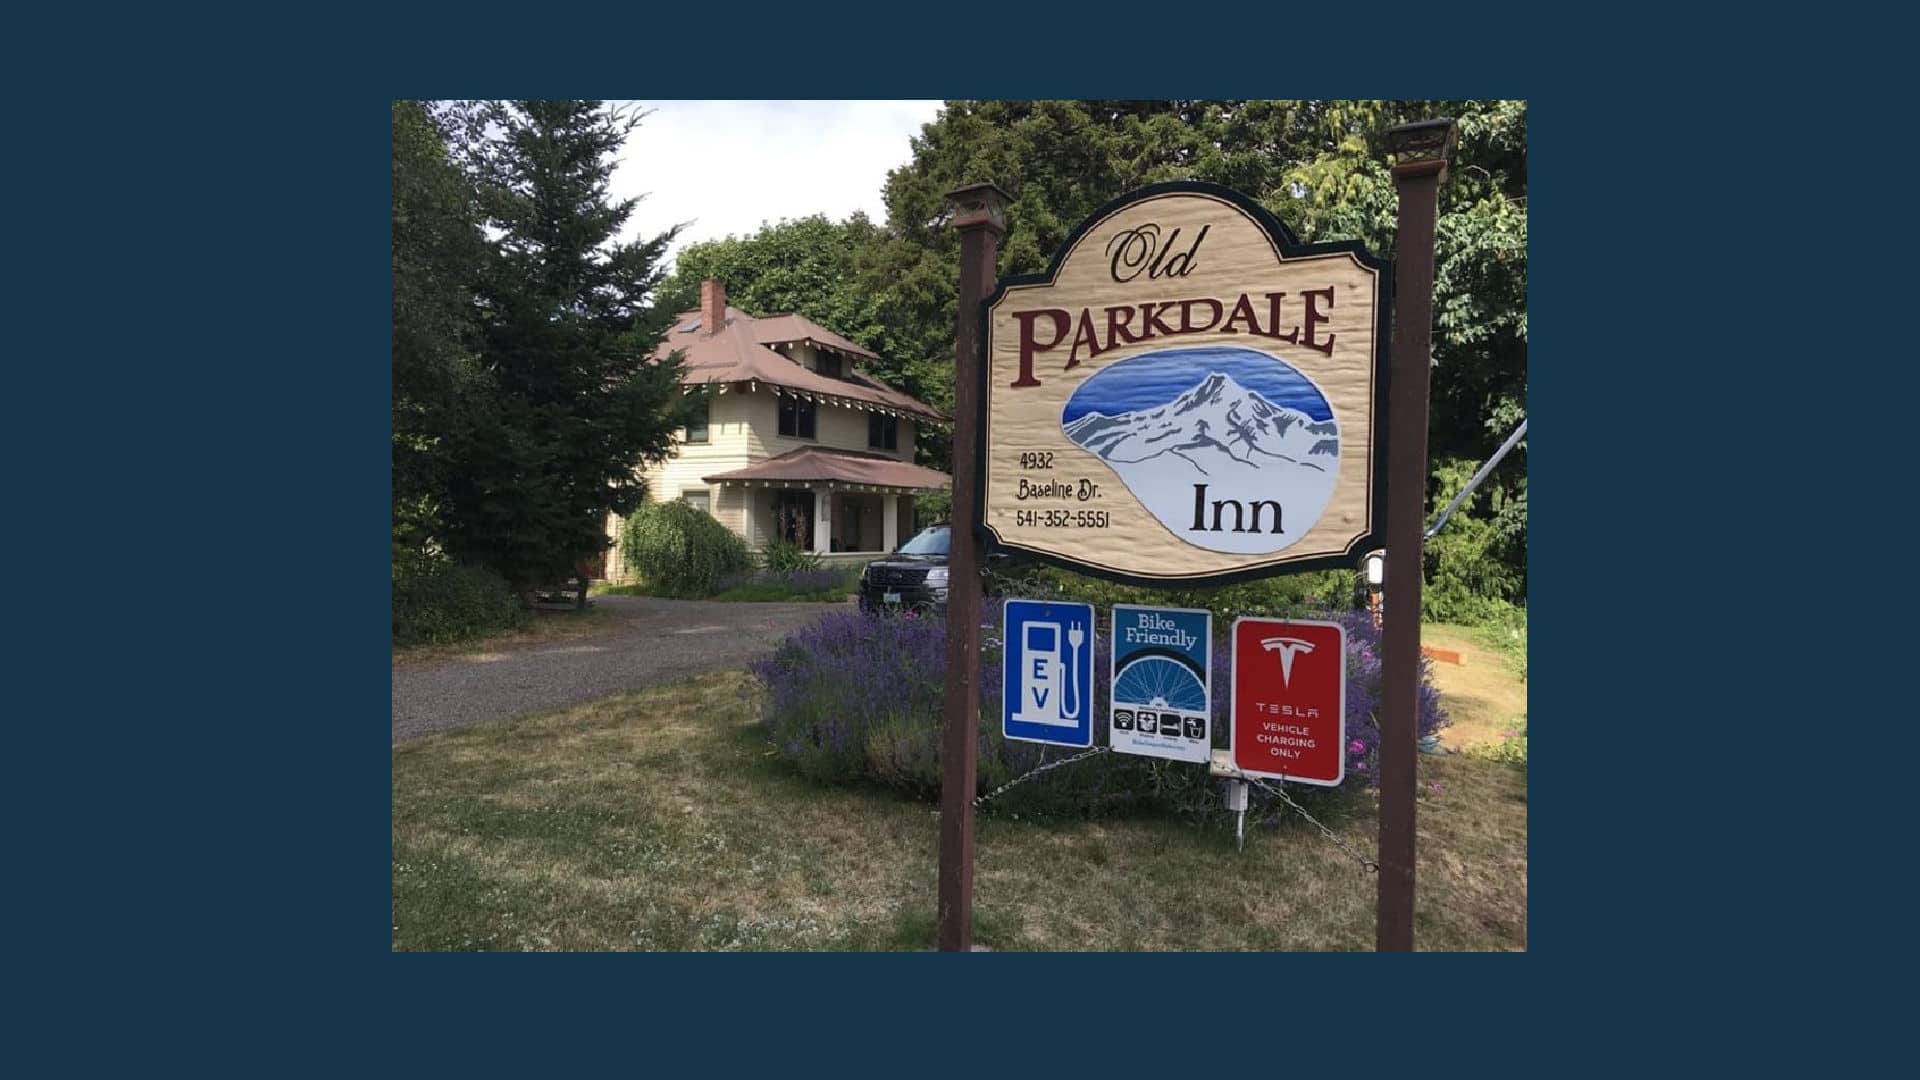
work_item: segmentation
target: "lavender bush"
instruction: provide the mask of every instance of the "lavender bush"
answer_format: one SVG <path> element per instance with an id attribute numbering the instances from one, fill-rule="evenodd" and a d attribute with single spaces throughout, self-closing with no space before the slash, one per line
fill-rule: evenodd
<path id="1" fill-rule="evenodd" d="M 877 619 L 837 610 L 792 634 L 772 655 L 750 666 L 769 694 L 760 724 L 777 751 L 810 777 L 837 781 L 865 776 L 919 791 L 937 790 L 940 718 L 946 629 L 942 620 L 919 618 Z"/>
<path id="2" fill-rule="evenodd" d="M 773 655 L 753 665 L 754 674 L 769 692 L 761 726 L 777 751 L 808 777 L 833 781 L 871 779 L 927 797 L 938 795 L 941 777 L 941 711 L 946 636 L 944 618 L 879 618 L 834 611 L 788 638 Z M 1133 805 L 1202 814 L 1220 805 L 1220 786 L 1202 765 L 1106 753 L 1053 772 L 1002 797 L 993 807 L 1023 813 L 1097 814 Z M 1347 790 L 1374 785 L 1377 776 L 1381 674 L 1379 636 L 1365 612 L 1317 615 L 1340 620 L 1348 630 Z M 978 732 L 978 792 L 985 793 L 1047 761 L 1057 760 L 1075 751 L 1003 739 L 999 722 L 1002 690 L 1000 605 L 990 602 L 983 632 Z M 1216 747 L 1226 748 L 1232 658 L 1226 620 L 1216 618 L 1213 730 Z M 1088 646 L 1095 663 L 1094 745 L 1106 745 L 1110 654 L 1107 629 L 1100 628 Z M 1438 731 L 1448 722 L 1423 660 L 1418 730 L 1421 737 Z M 1253 808 L 1270 812 L 1274 800 L 1255 788 Z M 1302 791 L 1295 787 L 1295 798 L 1325 796 L 1323 790 Z"/>

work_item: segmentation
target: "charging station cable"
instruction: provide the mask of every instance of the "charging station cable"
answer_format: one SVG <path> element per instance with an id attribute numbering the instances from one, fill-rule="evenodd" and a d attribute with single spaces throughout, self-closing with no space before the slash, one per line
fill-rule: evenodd
<path id="1" fill-rule="evenodd" d="M 1071 677 L 1067 689 L 1073 696 L 1075 703 L 1073 707 L 1067 710 L 1067 714 L 1076 720 L 1080 718 L 1084 702 L 1080 700 L 1077 690 L 1078 684 L 1077 668 L 1080 651 L 1085 639 L 1084 631 L 1078 625 L 1070 625 L 1066 635 L 1072 657 Z"/>

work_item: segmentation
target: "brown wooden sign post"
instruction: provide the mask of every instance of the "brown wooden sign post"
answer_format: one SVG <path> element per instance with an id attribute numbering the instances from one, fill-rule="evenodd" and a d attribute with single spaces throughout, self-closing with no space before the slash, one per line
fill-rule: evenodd
<path id="1" fill-rule="evenodd" d="M 1379 881 L 1377 885 L 1376 948 L 1380 951 L 1412 951 L 1414 941 L 1417 726 L 1422 570 L 1430 373 L 1434 241 L 1438 183 L 1444 178 L 1455 129 L 1450 118 L 1397 126 L 1386 133 L 1398 198 L 1389 408 L 1386 579 L 1392 587 L 1382 633 L 1384 687 L 1380 751 Z"/>
<path id="2" fill-rule="evenodd" d="M 980 304 L 993 287 L 999 237 L 1003 233 L 1006 193 L 990 182 L 963 187 L 949 194 L 953 225 L 961 234 L 961 263 L 958 298 L 952 516 L 945 687 L 938 942 L 941 951 L 970 951 L 974 836 L 973 798 L 976 780 L 979 691 L 977 680 L 982 603 L 982 544 L 972 528 L 978 495 L 980 348 Z"/>

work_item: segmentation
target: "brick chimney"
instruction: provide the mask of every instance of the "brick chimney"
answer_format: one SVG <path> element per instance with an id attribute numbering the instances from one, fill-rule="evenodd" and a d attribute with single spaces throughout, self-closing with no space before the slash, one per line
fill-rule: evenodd
<path id="1" fill-rule="evenodd" d="M 715 279 L 705 279 L 701 286 L 701 314 L 702 326 L 706 333 L 710 334 L 718 332 L 725 326 L 726 295 L 724 284 Z"/>

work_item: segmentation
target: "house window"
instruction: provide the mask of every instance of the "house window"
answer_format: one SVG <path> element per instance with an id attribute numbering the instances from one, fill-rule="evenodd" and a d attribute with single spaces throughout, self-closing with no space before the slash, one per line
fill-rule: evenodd
<path id="1" fill-rule="evenodd" d="M 826 376 L 837 378 L 843 377 L 842 359 L 838 356 L 822 352 L 816 352 L 816 368 L 819 373 Z"/>
<path id="2" fill-rule="evenodd" d="M 711 513 L 710 500 L 710 492 L 703 490 L 689 490 L 681 492 L 681 500 L 691 507 L 704 513 Z"/>
<path id="3" fill-rule="evenodd" d="M 813 402 L 783 396 L 779 401 L 779 435 L 809 439 L 815 438 L 817 408 Z"/>
<path id="4" fill-rule="evenodd" d="M 709 431 L 711 400 L 704 398 L 696 406 L 696 413 L 687 421 L 685 441 L 689 443 L 709 443 Z"/>
<path id="5" fill-rule="evenodd" d="M 869 447 L 888 450 L 898 450 L 898 418 L 875 413 L 869 415 Z"/>

